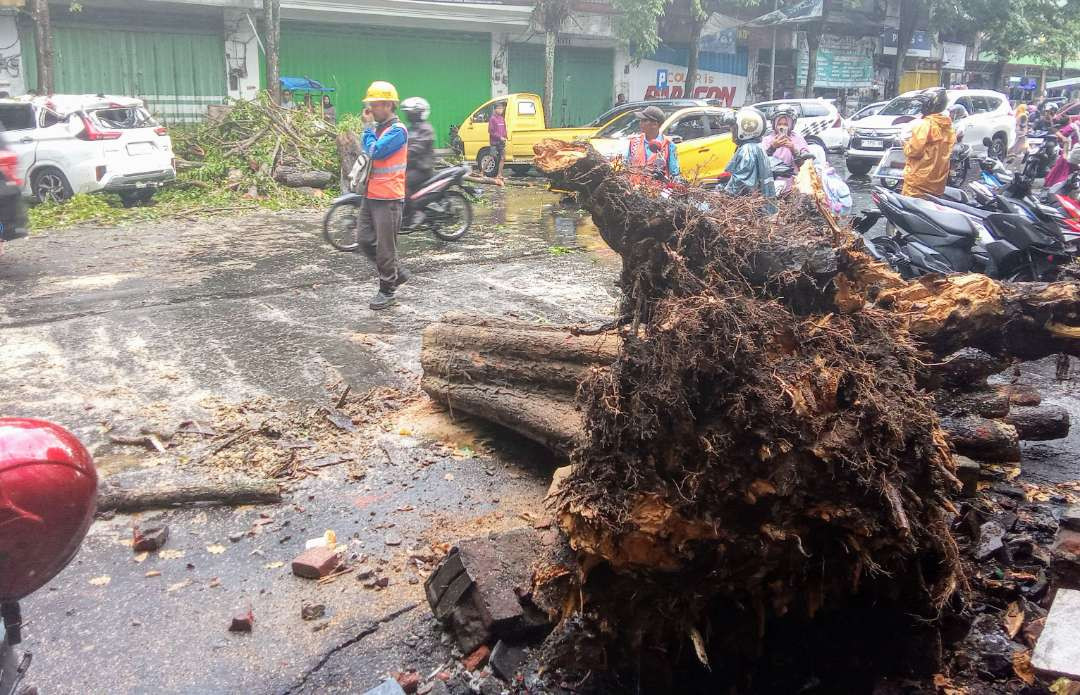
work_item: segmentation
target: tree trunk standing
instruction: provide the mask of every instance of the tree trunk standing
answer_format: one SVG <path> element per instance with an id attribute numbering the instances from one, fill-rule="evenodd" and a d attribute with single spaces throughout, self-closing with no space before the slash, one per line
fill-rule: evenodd
<path id="1" fill-rule="evenodd" d="M 920 3 L 912 0 L 900 4 L 900 13 L 897 35 L 896 57 L 894 67 L 894 84 L 890 96 L 895 97 L 901 92 L 901 82 L 904 72 L 904 65 L 920 13 Z"/>
<path id="2" fill-rule="evenodd" d="M 1005 66 L 1008 62 L 1008 58 L 1001 59 L 995 64 L 993 74 L 994 85 L 992 89 L 1001 89 L 1002 85 Z"/>
<path id="3" fill-rule="evenodd" d="M 804 98 L 813 98 L 814 83 L 816 78 L 817 58 L 818 49 L 820 45 L 820 41 L 824 30 L 824 20 L 807 25 L 806 31 L 806 39 L 808 51 L 808 57 L 807 74 L 804 89 Z"/>
<path id="4" fill-rule="evenodd" d="M 48 0 L 31 0 L 31 15 L 34 21 L 35 35 L 35 48 L 37 67 L 37 92 L 41 95 L 49 95 L 55 92 L 54 67 L 54 55 L 49 7 Z"/>
<path id="5" fill-rule="evenodd" d="M 544 86 L 543 101 L 548 124 L 550 127 L 554 122 L 554 112 L 553 108 L 554 90 L 555 53 L 558 28 L 546 27 L 545 32 Z"/>
<path id="6" fill-rule="evenodd" d="M 1062 55 L 1059 62 L 1058 79 L 1061 80 L 1065 78 L 1064 69 L 1065 69 L 1066 57 Z"/>
<path id="7" fill-rule="evenodd" d="M 691 0 L 690 15 L 690 31 L 687 68 L 684 84 L 684 98 L 693 98 L 693 91 L 696 86 L 699 61 L 700 41 L 704 25 L 708 18 L 707 15 L 699 18 L 695 14 L 694 4 Z"/>
<path id="8" fill-rule="evenodd" d="M 266 38 L 265 47 L 267 68 L 266 72 L 267 86 L 274 103 L 281 104 L 281 94 L 279 58 L 280 26 L 280 0 L 263 0 L 264 18 L 266 26 Z"/>

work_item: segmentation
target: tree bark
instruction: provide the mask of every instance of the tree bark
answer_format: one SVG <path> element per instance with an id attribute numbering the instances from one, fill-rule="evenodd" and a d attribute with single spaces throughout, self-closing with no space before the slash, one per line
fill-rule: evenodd
<path id="1" fill-rule="evenodd" d="M 288 187 L 298 188 L 299 187 L 324 188 L 329 185 L 334 176 L 329 172 L 317 170 L 306 171 L 297 169 L 293 167 L 279 167 L 274 171 L 273 178 L 280 183 Z"/>
<path id="2" fill-rule="evenodd" d="M 1017 462 L 1021 460 L 1019 444 L 1020 439 L 1016 428 L 1004 422 L 975 416 L 943 417 L 940 425 L 948 434 L 948 439 L 958 453 L 976 460 L 991 462 Z"/>
<path id="3" fill-rule="evenodd" d="M 982 388 L 972 391 L 962 391 L 942 390 L 935 393 L 935 409 L 940 415 L 951 416 L 974 415 L 985 418 L 1004 418 L 1010 413 L 1010 403 L 1008 395 L 997 389 Z"/>
<path id="4" fill-rule="evenodd" d="M 338 134 L 336 141 L 338 155 L 341 163 L 340 178 L 340 191 L 345 192 L 350 192 L 349 181 L 349 175 L 361 152 L 361 144 L 356 134 L 351 132 Z M 362 191 L 350 191 L 359 194 Z"/>
<path id="5" fill-rule="evenodd" d="M 695 14 L 694 0 L 689 0 L 690 31 L 687 68 L 684 84 L 684 98 L 693 98 L 693 93 L 697 83 L 701 35 L 705 22 L 709 19 L 707 15 L 699 19 Z"/>
<path id="6" fill-rule="evenodd" d="M 277 483 L 270 481 L 248 480 L 234 480 L 220 483 L 176 482 L 170 480 L 152 487 L 132 489 L 106 483 L 100 487 L 97 502 L 97 512 L 113 511 L 125 513 L 192 504 L 198 502 L 209 502 L 225 505 L 272 503 L 281 502 L 281 493 Z"/>
<path id="7" fill-rule="evenodd" d="M 900 3 L 900 14 L 897 35 L 897 47 L 894 65 L 894 84 L 890 96 L 894 97 L 900 93 L 901 80 L 904 73 L 904 65 L 921 9 L 921 2 L 917 0 L 907 0 Z"/>
<path id="8" fill-rule="evenodd" d="M 555 54 L 558 28 L 546 27 L 545 32 L 544 83 L 544 92 L 543 97 L 548 126 L 552 127 L 555 122 L 554 101 L 554 88 Z"/>
<path id="9" fill-rule="evenodd" d="M 39 95 L 52 95 L 55 90 L 55 67 L 53 43 L 53 35 L 51 29 L 51 19 L 48 0 L 32 0 L 32 10 L 31 15 L 34 22 L 35 36 L 35 56 L 37 64 L 37 82 L 36 89 Z"/>
<path id="10" fill-rule="evenodd" d="M 264 21 L 266 26 L 266 39 L 265 43 L 266 63 L 266 73 L 267 87 L 273 101 L 277 104 L 281 104 L 282 92 L 280 82 L 279 51 L 280 35 L 280 0 L 263 0 Z"/>

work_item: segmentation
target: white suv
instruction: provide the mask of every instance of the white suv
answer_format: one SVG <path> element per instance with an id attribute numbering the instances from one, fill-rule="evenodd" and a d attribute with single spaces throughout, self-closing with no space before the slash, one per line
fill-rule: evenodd
<path id="1" fill-rule="evenodd" d="M 857 176 L 866 175 L 881 159 L 884 152 L 898 144 L 903 130 L 912 128 L 921 117 L 920 104 L 913 98 L 920 92 L 911 91 L 894 98 L 875 115 L 860 119 L 853 127 L 846 157 L 847 170 Z M 978 155 L 986 154 L 987 149 L 983 144 L 983 138 L 991 138 L 990 154 L 1003 159 L 1006 152 L 1014 143 L 1016 138 L 1015 119 L 1006 95 L 990 90 L 947 90 L 948 108 L 960 103 L 967 110 L 968 116 L 964 121 L 964 141 Z"/>
<path id="2" fill-rule="evenodd" d="M 810 144 L 817 144 L 827 151 L 839 151 L 844 148 L 846 137 L 841 115 L 833 103 L 819 98 L 813 99 L 784 99 L 758 103 L 752 106 L 762 111 L 766 118 L 768 130 L 771 130 L 771 120 L 777 106 L 784 104 L 792 105 L 798 109 L 799 115 L 795 129 Z"/>
<path id="3" fill-rule="evenodd" d="M 48 97 L 24 97 L 0 100 L 0 118 L 10 147 L 18 155 L 18 174 L 23 183 L 23 194 L 39 201 L 64 200 L 75 194 L 101 191 L 118 193 L 126 205 L 149 200 L 155 190 L 176 176 L 171 141 L 166 128 L 155 122 L 139 99 L 98 95 L 53 95 Z"/>

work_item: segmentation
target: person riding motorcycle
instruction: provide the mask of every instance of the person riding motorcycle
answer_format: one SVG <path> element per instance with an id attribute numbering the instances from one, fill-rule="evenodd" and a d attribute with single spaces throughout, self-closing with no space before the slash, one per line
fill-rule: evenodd
<path id="1" fill-rule="evenodd" d="M 794 167 L 795 158 L 808 152 L 808 146 L 805 140 L 795 129 L 799 111 L 793 105 L 782 104 L 776 107 L 772 117 L 772 132 L 763 138 L 762 143 L 768 155 L 777 158 L 785 164 Z"/>
<path id="2" fill-rule="evenodd" d="M 435 132 L 429 121 L 430 111 L 429 102 L 421 97 L 411 97 L 402 101 L 400 108 L 409 121 L 408 155 L 406 179 L 406 218 L 409 226 L 414 226 L 423 221 L 423 211 L 412 209 L 409 198 L 434 174 L 435 158 L 434 150 Z"/>
<path id="3" fill-rule="evenodd" d="M 903 194 L 909 196 L 940 195 L 944 193 L 950 169 L 950 156 L 955 140 L 951 118 L 943 112 L 947 105 L 948 99 L 945 88 L 937 87 L 924 90 L 915 96 L 923 117 L 914 127 L 902 145 L 906 161 L 903 174 Z"/>
<path id="4" fill-rule="evenodd" d="M 736 113 L 733 134 L 738 147 L 724 171 L 731 175 L 723 190 L 732 195 L 740 195 L 748 192 L 759 191 L 766 197 L 776 197 L 775 187 L 769 158 L 762 143 L 762 138 L 765 128 L 765 118 L 761 111 L 753 107 L 743 107 Z"/>

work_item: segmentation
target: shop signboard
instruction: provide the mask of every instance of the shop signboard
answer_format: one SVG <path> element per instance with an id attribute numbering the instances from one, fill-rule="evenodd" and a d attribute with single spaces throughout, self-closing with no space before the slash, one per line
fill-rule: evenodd
<path id="1" fill-rule="evenodd" d="M 876 47 L 876 40 L 871 37 L 852 37 L 823 35 L 818 49 L 815 82 L 816 87 L 831 88 L 859 88 L 872 86 L 874 78 L 874 64 L 873 57 Z M 809 54 L 804 34 L 800 34 L 797 65 L 796 84 L 800 86 L 805 85 L 808 71 Z"/>
<path id="2" fill-rule="evenodd" d="M 651 60 L 642 60 L 639 64 L 630 68 L 628 100 L 645 99 L 680 98 L 718 99 L 726 106 L 740 106 L 746 101 L 748 77 L 699 69 L 697 83 L 692 94 L 684 94 L 686 66 Z"/>

